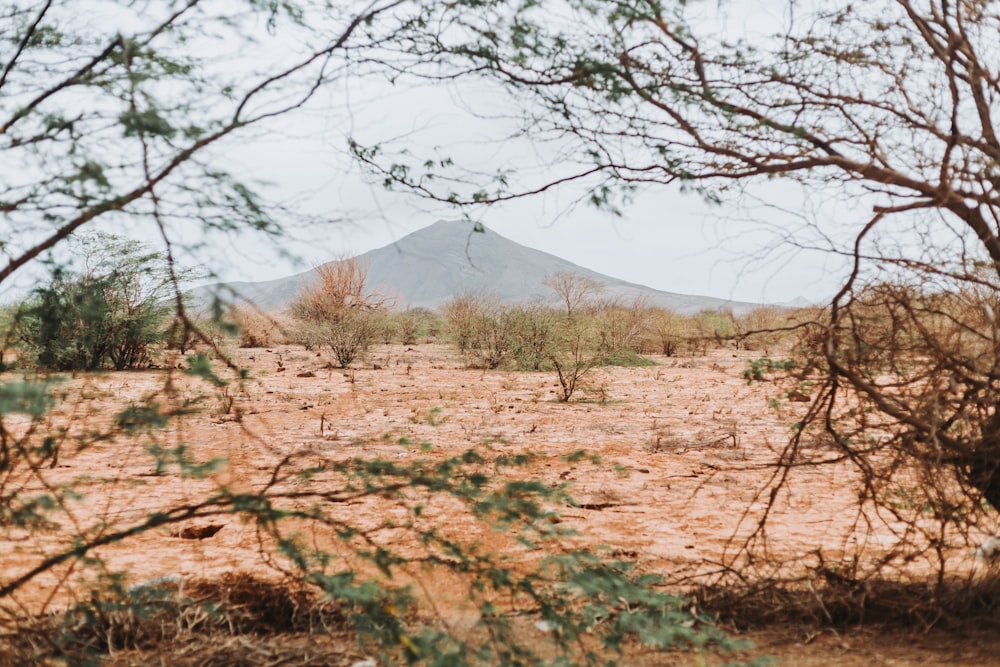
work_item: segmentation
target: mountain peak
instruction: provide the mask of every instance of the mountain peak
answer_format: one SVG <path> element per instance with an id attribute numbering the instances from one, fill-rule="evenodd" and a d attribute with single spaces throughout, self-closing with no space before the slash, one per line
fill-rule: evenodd
<path id="1" fill-rule="evenodd" d="M 359 258 L 368 269 L 368 286 L 393 297 L 398 308 L 424 307 L 434 309 L 460 294 L 488 294 L 507 302 L 524 302 L 534 300 L 554 300 L 555 294 L 544 285 L 545 277 L 558 272 L 576 273 L 604 283 L 606 295 L 627 301 L 642 297 L 650 304 L 688 313 L 725 307 L 740 311 L 756 305 L 708 297 L 668 293 L 600 274 L 553 255 L 521 245 L 476 222 L 459 220 L 441 220 L 412 233 L 389 245 L 363 254 Z M 267 310 L 279 310 L 288 306 L 294 298 L 300 286 L 311 278 L 312 271 L 263 283 L 244 283 L 230 286 L 248 300 Z"/>

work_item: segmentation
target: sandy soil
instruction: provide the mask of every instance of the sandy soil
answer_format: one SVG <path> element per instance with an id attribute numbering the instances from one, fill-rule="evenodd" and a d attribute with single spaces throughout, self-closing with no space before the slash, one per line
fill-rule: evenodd
<path id="1" fill-rule="evenodd" d="M 772 383 L 747 384 L 741 375 L 751 355 L 720 351 L 698 358 L 657 358 L 655 367 L 595 369 L 586 386 L 569 404 L 557 402 L 554 374 L 468 370 L 453 350 L 440 344 L 377 348 L 363 366 L 346 371 L 329 367 L 327 355 L 291 347 L 234 351 L 236 362 L 253 370 L 253 379 L 227 397 L 182 374 L 163 370 L 92 375 L 67 380 L 60 390 L 85 400 L 70 400 L 53 415 L 79 429 L 94 428 L 140 398 L 161 393 L 168 377 L 176 398 L 199 411 L 175 421 L 155 439 L 163 446 L 185 446 L 197 460 L 225 459 L 206 479 L 154 473 L 147 450 L 152 438 L 140 434 L 127 441 L 97 442 L 80 453 L 63 452 L 59 468 L 35 472 L 38 482 L 53 486 L 85 478 L 84 498 L 70 505 L 70 520 L 87 527 L 99 519 L 121 525 L 165 507 L 201 498 L 222 482 L 235 489 L 260 489 L 276 463 L 296 452 L 330 458 L 379 457 L 401 461 L 452 456 L 473 447 L 492 457 L 528 452 L 538 456 L 530 471 L 551 484 L 570 481 L 578 506 L 553 508 L 563 525 L 580 530 L 584 543 L 606 545 L 616 554 L 636 560 L 640 568 L 676 579 L 712 571 L 734 554 L 756 526 L 755 515 L 767 498 L 759 495 L 773 471 L 773 463 L 804 406 L 786 401 Z M 850 634 L 804 627 L 749 631 L 761 651 L 788 665 L 1000 664 L 1000 637 L 864 629 Z M 853 516 L 848 467 L 826 466 L 800 471 L 795 484 L 778 498 L 768 527 L 770 555 L 793 566 L 818 547 L 833 556 L 853 553 L 859 539 L 876 551 L 881 540 L 890 545 L 893 535 L 848 529 Z M 259 556 L 259 535 L 253 526 L 226 515 L 210 522 L 223 528 L 207 540 L 178 539 L 177 530 L 202 526 L 206 521 L 149 532 L 99 551 L 111 570 L 127 569 L 134 582 L 167 576 L 206 578 L 233 571 L 272 572 Z M 59 530 L 9 537 L 1 562 L 4 582 L 28 570 L 61 540 Z M 75 574 L 59 568 L 16 593 L 13 601 L 23 609 L 53 609 L 69 600 L 64 586 Z M 565 455 L 581 450 L 600 457 L 601 463 L 566 463 Z M 446 507 L 435 515 L 449 531 L 469 532 L 468 524 L 450 525 Z M 474 534 L 503 548 L 504 539 L 485 530 Z M 635 656 L 633 664 L 665 664 L 662 658 Z M 350 512 L 379 512 L 375 505 L 358 504 Z M 691 664 L 691 655 L 677 655 L 677 664 Z M 952 546 L 957 558 L 967 550 L 965 545 Z"/>

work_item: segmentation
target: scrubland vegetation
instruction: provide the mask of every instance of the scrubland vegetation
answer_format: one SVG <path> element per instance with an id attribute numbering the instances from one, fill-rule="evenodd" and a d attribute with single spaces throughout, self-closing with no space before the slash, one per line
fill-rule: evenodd
<path id="1" fill-rule="evenodd" d="M 182 337 L 159 288 L 163 258 L 140 247 L 100 236 L 100 242 L 123 250 L 80 276 L 61 273 L 3 312 L 7 380 L 0 405 L 3 409 L 4 540 L 23 532 L 47 535 L 22 565 L 5 563 L 1 594 L 30 608 L 45 609 L 28 591 L 56 572 L 75 581 L 53 587 L 50 594 L 78 599 L 52 641 L 40 642 L 49 622 L 12 614 L 20 639 L 9 646 L 24 660 L 61 657 L 73 662 L 150 646 L 169 637 L 212 637 L 217 623 L 264 623 L 253 604 L 300 608 L 307 628 L 360 637 L 362 653 L 381 653 L 383 661 L 491 660 L 517 655 L 529 663 L 552 650 L 587 664 L 591 659 L 578 641 L 612 650 L 637 642 L 665 648 L 677 645 L 712 651 L 738 649 L 704 617 L 691 620 L 684 599 L 659 587 L 659 578 L 597 551 L 561 546 L 571 533 L 550 522 L 550 508 L 573 502 L 566 487 L 541 484 L 525 476 L 533 457 L 523 454 L 488 462 L 477 448 L 440 459 L 403 464 L 366 457 L 302 466 L 297 452 L 278 464 L 272 484 L 249 493 L 212 482 L 200 500 L 122 521 L 97 515 L 67 533 L 66 522 L 88 516 L 79 505 L 83 497 L 102 497 L 83 478 L 47 471 L 72 470 L 105 443 L 116 443 L 123 454 L 138 444 L 159 476 L 212 481 L 227 464 L 198 458 L 194 444 L 170 443 L 168 419 L 183 423 L 204 410 L 240 421 L 239 400 L 254 377 L 235 363 L 243 350 L 297 346 L 329 358 L 343 370 L 379 367 L 373 346 L 447 344 L 470 369 L 529 372 L 557 380 L 554 401 L 569 402 L 585 391 L 594 369 L 610 365 L 641 367 L 655 363 L 644 354 L 660 354 L 664 334 L 688 354 L 735 345 L 742 318 L 726 312 L 681 316 L 637 302 L 622 304 L 595 293 L 567 310 L 553 303 L 505 304 L 484 295 L 457 296 L 438 312 L 397 310 L 366 285 L 364 269 L 352 259 L 322 267 L 286 312 L 271 315 L 244 305 L 214 315 L 188 305 L 199 335 Z M 217 596 L 212 581 L 179 586 L 173 579 L 137 587 L 126 572 L 105 571 L 98 556 L 106 546 L 153 531 L 208 540 L 221 524 L 204 522 L 231 513 L 255 524 L 276 556 L 260 556 L 294 581 L 283 588 L 253 577 L 240 579 L 200 624 L 189 592 Z M 414 565 L 453 572 L 482 593 L 478 624 L 494 639 L 480 645 L 422 624 L 426 613 L 405 585 L 392 583 Z M 125 369 L 163 375 L 165 382 L 149 404 L 114 403 L 52 436 L 52 421 L 61 419 L 60 399 L 84 405 L 109 398 L 60 388 L 59 373 L 97 373 Z M 473 521 L 508 530 L 543 559 L 537 569 L 510 569 L 509 554 L 480 552 L 475 543 L 443 537 L 435 525 L 421 526 L 422 496 L 445 497 Z M 365 528 L 365 520 L 341 515 L 337 508 L 351 498 L 390 498 L 412 518 Z M 538 622 L 560 628 L 524 644 L 497 596 L 510 596 Z M 386 530 L 406 532 L 432 554 L 418 558 L 376 536 Z M 302 541 L 293 525 L 327 526 L 336 545 L 318 548 Z M 291 509 L 292 494 L 280 480 L 296 481 L 317 504 L 308 511 Z M 198 376 L 216 389 L 193 399 L 184 377 Z M 366 566 L 336 566 L 345 550 Z M 79 587 L 95 587 L 93 600 L 80 600 Z M 176 617 L 191 619 L 185 629 L 171 625 Z M 134 484 L 124 472 L 112 484 Z M 783 324 L 792 313 L 773 311 Z M 240 604 L 232 595 L 252 597 Z M 571 458 L 591 458 L 584 450 Z M 286 370 L 279 355 L 277 372 Z"/>
<path id="2" fill-rule="evenodd" d="M 63 656 L 71 661 L 148 648 L 167 636 L 212 643 L 218 623 L 264 624 L 267 610 L 243 607 L 209 580 L 190 584 L 220 605 L 200 626 L 194 601 L 171 579 L 138 590 L 125 572 L 104 572 L 98 555 L 104 547 L 155 530 L 209 541 L 230 512 L 254 524 L 278 555 L 259 555 L 290 580 L 283 585 L 250 573 L 232 584 L 249 599 L 301 610 L 308 624 L 296 630 L 361 640 L 354 655 L 423 662 L 463 654 L 469 662 L 523 655 L 527 665 L 552 651 L 587 664 L 588 647 L 604 646 L 594 656 L 647 644 L 654 647 L 684 646 L 710 652 L 747 649 L 725 637 L 707 615 L 688 621 L 681 589 L 599 550 L 566 548 L 572 534 L 551 523 L 551 507 L 574 506 L 571 487 L 539 483 L 531 477 L 532 454 L 501 455 L 491 462 L 480 447 L 409 464 L 371 457 L 318 459 L 306 451 L 285 455 L 266 487 L 248 493 L 211 481 L 203 498 L 121 524 L 104 516 L 102 526 L 64 532 L 86 481 L 45 472 L 73 466 L 101 443 L 140 443 L 158 475 L 216 481 L 226 462 L 200 459 L 189 445 L 156 434 L 170 421 L 207 410 L 222 420 L 243 421 L 242 403 L 255 376 L 239 364 L 242 355 L 278 351 L 276 373 L 287 371 L 295 348 L 328 360 L 353 384 L 355 372 L 390 366 L 387 349 L 448 348 L 467 370 L 548 378 L 555 404 L 612 403 L 601 369 L 707 363 L 721 353 L 739 358 L 738 376 L 770 397 L 773 415 L 789 420 L 791 436 L 782 456 L 816 467 L 843 465 L 836 448 L 854 446 L 870 465 L 856 483 L 860 510 L 847 530 L 887 530 L 894 543 L 887 549 L 858 544 L 842 554 L 835 575 L 846 582 L 878 581 L 885 569 L 922 563 L 916 571 L 935 571 L 944 596 L 936 602 L 912 600 L 913 591 L 879 585 L 882 599 L 861 604 L 836 585 L 825 590 L 819 601 L 853 619 L 869 604 L 902 621 L 910 614 L 891 611 L 895 595 L 922 610 L 936 605 L 951 614 L 973 614 L 954 584 L 968 564 L 954 549 L 961 544 L 968 555 L 988 535 L 979 526 L 991 505 L 970 505 L 966 498 L 978 492 L 974 453 L 955 477 L 944 477 L 928 443 L 905 436 L 857 395 L 857 410 L 831 412 L 822 308 L 759 307 L 743 313 L 711 311 L 685 315 L 637 301 L 617 301 L 589 283 L 583 296 L 568 301 L 561 292 L 574 277 L 560 275 L 549 302 L 510 304 L 482 294 L 456 296 L 435 312 L 399 309 L 367 284 L 364 267 L 350 259 L 321 267 L 285 312 L 271 314 L 243 305 L 213 313 L 187 305 L 199 335 L 182 337 L 159 290 L 162 258 L 137 245 L 100 238 L 123 252 L 79 275 L 59 272 L 26 298 L 3 309 L 6 373 L 2 402 L 6 540 L 22 532 L 50 534 L 29 566 L 14 567 L 1 592 L 27 606 L 29 586 L 57 571 L 75 580 L 52 589 L 97 586 L 96 599 L 74 603 L 54 644 L 11 643 L 20 656 Z M 993 308 L 990 292 L 932 293 L 886 283 L 860 293 L 850 322 L 856 342 L 837 359 L 866 373 L 894 400 L 929 401 L 927 409 L 976 410 L 976 403 L 956 393 L 931 362 L 941 353 L 928 347 L 928 336 L 962 339 L 963 366 L 972 369 L 991 349 L 987 339 L 963 324 Z M 801 561 L 782 578 L 762 570 L 780 565 L 774 555 L 754 564 L 767 543 L 769 509 L 794 482 L 796 466 L 778 467 L 753 492 L 769 500 L 755 510 L 756 524 L 726 561 L 727 569 L 782 597 L 760 602 L 776 620 L 793 608 L 807 612 L 810 603 L 794 597 L 798 581 L 831 570 L 822 550 L 803 572 Z M 152 404 L 114 404 L 51 436 L 58 404 L 77 390 L 60 390 L 59 373 L 98 373 L 126 369 L 164 374 L 165 384 Z M 412 566 L 449 572 L 482 593 L 477 622 L 491 642 L 436 629 L 407 582 Z M 490 554 L 422 519 L 429 498 L 449 498 L 450 514 L 506 530 L 542 559 L 539 569 L 512 567 L 510 545 Z M 747 600 L 727 576 L 706 577 L 692 592 L 714 613 L 740 624 Z M 388 501 L 410 518 L 379 522 L 374 528 L 339 511 L 352 498 Z M 561 627 L 522 643 L 518 622 L 506 615 L 516 607 L 545 628 Z M 21 638 L 51 631 L 34 616 L 13 615 Z M 183 377 L 197 376 L 216 388 L 193 399 Z M 328 533 L 323 548 L 301 540 L 301 526 Z M 738 446 L 742 437 L 734 427 L 712 441 Z M 443 420 L 436 408 L 412 419 L 434 426 Z M 386 531 L 410 536 L 393 546 L 383 540 Z M 568 458 L 605 465 L 584 450 Z M 990 424 L 988 416 L 976 415 L 961 425 Z M 170 625 L 177 616 L 192 619 L 190 628 Z M 319 434 L 337 427 L 323 415 Z M 401 545 L 423 544 L 421 557 Z M 311 510 L 296 506 L 300 497 L 311 498 Z M 845 433 L 843 442 L 826 442 L 832 433 Z M 518 600 L 508 609 L 495 596 Z M 664 447 L 658 433 L 653 452 Z"/>
<path id="3" fill-rule="evenodd" d="M 10 1 L 0 7 L 0 288 L 35 281 L 31 293 L 0 310 L 0 662 L 50 664 L 147 663 L 169 650 L 174 664 L 512 665 L 695 662 L 753 659 L 729 638 L 747 625 L 791 622 L 803 647 L 866 622 L 976 634 L 987 649 L 958 659 L 977 666 L 995 658 L 1000 444 L 1000 134 L 997 0 L 789 1 L 766 13 L 743 4 L 642 0 L 364 0 L 170 0 Z M 185 302 L 186 263 L 218 271 L 218 250 L 250 236 L 278 251 L 284 233 L 303 221 L 325 226 L 351 203 L 307 216 L 296 195 L 269 189 L 241 158 L 299 133 L 310 151 L 327 150 L 316 121 L 344 142 L 324 157 L 379 188 L 477 220 L 514 200 L 549 196 L 568 221 L 576 199 L 613 218 L 648 189 L 698 196 L 721 211 L 764 211 L 745 231 L 773 233 L 757 265 L 792 249 L 829 262 L 832 296 L 817 309 L 679 314 L 613 298 L 572 274 L 549 276 L 552 303 L 501 303 L 483 294 L 461 295 L 436 313 L 407 311 L 365 286 L 365 268 L 349 260 L 323 267 L 284 314 Z M 358 120 L 355 90 L 445 91 L 475 129 L 448 121 L 446 139 L 422 144 L 407 104 Z M 622 521 L 640 524 L 679 552 L 642 560 L 650 543 L 601 546 L 568 528 L 599 523 L 559 513 L 619 511 L 624 493 L 644 498 Z M 444 352 L 421 357 L 428 368 L 460 383 L 421 395 L 409 352 L 431 340 Z M 608 464 L 593 452 L 627 431 L 627 465 Z M 146 553 L 159 540 L 199 546 L 166 550 L 184 558 L 159 564 Z M 689 516 L 699 492 L 713 502 L 710 531 Z M 482 386 L 468 417 L 428 400 L 458 403 Z M 683 520 L 665 530 L 643 514 L 661 507 Z M 610 391 L 623 375 L 641 379 L 635 396 Z M 801 533 L 775 533 L 775 521 L 804 516 Z M 155 244 L 147 248 L 94 230 L 117 230 Z M 432 440 L 458 421 L 447 451 Z M 201 562 L 212 563 L 204 580 L 184 576 Z M 695 388 L 668 385 L 700 370 Z M 596 479 L 582 503 L 571 494 Z M 738 400 L 761 400 L 751 413 Z"/>

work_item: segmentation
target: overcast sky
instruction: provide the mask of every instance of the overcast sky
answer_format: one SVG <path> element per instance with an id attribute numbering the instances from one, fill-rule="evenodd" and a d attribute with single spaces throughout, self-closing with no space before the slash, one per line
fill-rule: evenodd
<path id="1" fill-rule="evenodd" d="M 280 258 L 249 238 L 240 239 L 218 272 L 226 280 L 262 280 L 283 277 L 340 256 L 357 254 L 388 244 L 440 219 L 461 217 L 462 212 L 369 184 L 346 151 L 349 136 L 372 142 L 400 136 L 415 156 L 439 156 L 445 150 L 465 161 L 478 161 L 482 165 L 519 163 L 527 169 L 544 169 L 547 156 L 530 145 L 505 145 L 503 124 L 470 118 L 465 107 L 502 104 L 500 96 L 489 91 L 433 88 L 389 89 L 372 82 L 353 80 L 330 92 L 291 128 L 226 155 L 233 167 L 250 178 L 268 182 L 267 193 L 328 223 L 292 230 L 286 247 L 299 261 Z M 770 190 L 715 206 L 706 205 L 699 196 L 668 187 L 647 190 L 618 218 L 584 204 L 574 205 L 582 193 L 569 188 L 471 213 L 477 220 L 514 241 L 559 256 L 596 271 L 661 290 L 759 302 L 786 302 L 800 297 L 819 302 L 834 292 L 843 266 L 827 253 L 799 251 L 778 242 L 767 226 L 783 229 L 799 223 L 793 213 L 803 208 L 802 196 L 791 186 L 770 186 Z M 765 207 L 766 203 L 791 211 L 792 215 Z"/>
<path id="2" fill-rule="evenodd" d="M 309 215 L 316 223 L 300 227 L 291 216 L 284 221 L 289 235 L 282 247 L 290 256 L 276 252 L 271 242 L 247 234 L 229 237 L 229 243 L 189 257 L 190 263 L 212 261 L 212 268 L 223 281 L 258 281 L 284 277 L 329 260 L 384 246 L 440 219 L 462 217 L 462 212 L 372 185 L 346 151 L 349 136 L 370 144 L 395 138 L 417 158 L 453 156 L 460 163 L 489 172 L 513 166 L 542 180 L 554 165 L 554 148 L 534 145 L 529 141 L 504 141 L 511 128 L 482 116 L 517 115 L 505 93 L 463 80 L 451 86 L 391 86 L 372 77 L 346 77 L 314 99 L 305 112 L 278 119 L 267 131 L 221 149 L 214 156 L 273 200 Z M 511 240 L 564 258 L 598 272 L 665 291 L 759 302 L 784 302 L 799 298 L 820 302 L 834 291 L 843 268 L 829 253 L 798 251 L 779 243 L 774 235 L 802 223 L 797 218 L 808 200 L 792 187 L 773 186 L 719 206 L 708 206 L 697 196 L 672 187 L 647 190 L 618 218 L 574 202 L 587 193 L 569 188 L 468 214 Z M 252 66 L 252 57 L 271 58 L 283 35 L 261 35 L 251 52 L 221 66 Z M 758 22 L 767 18 L 755 4 L 746 21 Z M 740 18 L 727 23 L 741 34 L 751 29 Z M 27 271 L 20 287 L 30 287 L 35 277 Z M 717 12 L 716 3 L 704 3 L 705 12 Z M 832 216 L 830 207 L 813 205 L 815 209 Z"/>

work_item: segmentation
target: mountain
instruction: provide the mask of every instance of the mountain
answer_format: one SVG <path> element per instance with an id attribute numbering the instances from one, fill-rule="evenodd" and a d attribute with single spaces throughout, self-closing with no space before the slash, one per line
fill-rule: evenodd
<path id="1" fill-rule="evenodd" d="M 488 293 L 508 302 L 522 302 L 537 299 L 555 300 L 555 293 L 543 284 L 545 277 L 558 272 L 570 272 L 593 278 L 605 285 L 604 295 L 630 300 L 642 296 L 650 303 L 684 313 L 726 307 L 741 312 L 758 305 L 709 297 L 679 294 L 661 291 L 600 274 L 553 255 L 518 244 L 481 225 L 475 230 L 472 223 L 456 221 L 440 221 L 409 235 L 390 245 L 364 253 L 359 258 L 368 269 L 368 288 L 379 290 L 392 298 L 397 308 L 420 307 L 434 309 L 458 294 Z M 313 272 L 309 271 L 285 278 L 263 282 L 238 282 L 197 288 L 191 293 L 195 303 L 206 303 L 214 292 L 229 300 L 226 295 L 235 295 L 269 311 L 281 310 L 293 301 L 300 287 L 309 280 Z"/>

